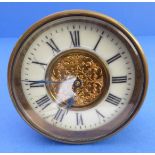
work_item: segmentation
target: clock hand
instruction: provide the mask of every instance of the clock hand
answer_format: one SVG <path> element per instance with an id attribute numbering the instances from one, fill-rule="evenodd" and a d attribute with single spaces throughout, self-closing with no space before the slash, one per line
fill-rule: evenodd
<path id="1" fill-rule="evenodd" d="M 68 99 L 67 102 L 66 108 L 69 109 L 75 102 L 74 98 L 72 97 Z"/>
<path id="2" fill-rule="evenodd" d="M 68 112 L 71 107 L 75 102 L 74 98 L 72 97 L 67 100 L 67 104 L 65 108 L 66 109 L 66 113 L 68 113 Z"/>
<path id="3" fill-rule="evenodd" d="M 30 84 L 30 87 L 44 87 L 44 85 L 52 84 L 57 83 L 62 83 L 66 81 L 66 80 L 58 82 L 51 81 L 47 80 L 36 80 L 38 81 L 34 80 L 20 80 L 22 81 Z M 67 101 L 66 108 L 67 112 L 68 110 L 75 102 L 74 97 L 70 97 Z M 69 80 L 73 78 L 71 78 L 66 79 Z M 74 83 L 72 82 L 71 82 L 72 84 Z"/>
<path id="4" fill-rule="evenodd" d="M 66 80 L 55 82 L 56 81 L 42 80 L 20 80 L 27 83 L 30 83 L 30 87 L 43 87 L 45 83 L 45 85 L 47 85 L 54 84 L 59 83 L 57 84 L 62 83 Z M 67 78 L 69 79 L 65 79 L 68 80 L 73 79 L 71 78 Z"/>
<path id="5" fill-rule="evenodd" d="M 81 80 L 77 77 L 73 83 L 72 85 L 72 89 L 75 91 L 77 91 L 75 90 L 81 86 Z M 67 100 L 66 110 L 67 108 L 67 110 L 74 105 L 72 104 L 75 104 L 75 100 L 74 99 L 75 93 L 72 97 Z"/>
<path id="6" fill-rule="evenodd" d="M 30 83 L 30 87 L 43 87 L 44 85 L 45 83 L 45 85 L 59 83 L 63 83 L 61 82 L 57 82 L 45 80 L 36 80 L 38 81 L 32 80 L 20 80 L 26 82 L 26 83 Z"/>

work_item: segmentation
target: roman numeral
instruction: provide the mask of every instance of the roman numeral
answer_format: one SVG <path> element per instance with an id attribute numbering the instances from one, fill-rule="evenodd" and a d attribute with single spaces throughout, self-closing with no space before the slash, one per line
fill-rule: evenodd
<path id="1" fill-rule="evenodd" d="M 47 64 L 35 61 L 32 61 L 32 63 L 44 66 L 47 66 Z"/>
<path id="2" fill-rule="evenodd" d="M 112 83 L 126 83 L 127 81 L 127 76 L 122 76 L 118 77 L 112 77 Z"/>
<path id="3" fill-rule="evenodd" d="M 29 83 L 30 87 L 30 88 L 39 87 L 44 87 L 45 81 L 43 80 L 33 81 L 35 80 L 20 80 L 26 83 L 28 85 Z"/>
<path id="4" fill-rule="evenodd" d="M 79 47 L 80 45 L 80 40 L 79 31 L 75 31 L 71 32 L 70 30 L 70 34 L 73 46 L 75 47 Z"/>
<path id="5" fill-rule="evenodd" d="M 102 38 L 102 36 L 100 36 L 93 50 L 97 50 L 96 49 Z"/>
<path id="6" fill-rule="evenodd" d="M 55 120 L 62 122 L 63 119 L 65 114 L 65 111 L 59 108 L 54 117 Z"/>
<path id="7" fill-rule="evenodd" d="M 44 84 L 38 83 L 34 83 L 34 82 L 30 84 L 30 88 L 43 87 L 44 87 Z"/>
<path id="8" fill-rule="evenodd" d="M 39 87 L 44 87 L 44 82 L 38 81 L 29 81 L 30 83 L 30 88 Z"/>
<path id="9" fill-rule="evenodd" d="M 117 54 L 111 58 L 107 60 L 108 65 L 109 64 L 113 62 L 121 57 L 120 53 Z"/>
<path id="10" fill-rule="evenodd" d="M 104 118 L 103 114 L 101 114 L 97 109 L 95 110 L 98 116 L 102 118 Z"/>
<path id="11" fill-rule="evenodd" d="M 46 95 L 44 96 L 38 100 L 36 102 L 39 107 L 42 107 L 42 111 L 43 110 L 48 106 L 51 104 L 50 98 Z"/>
<path id="12" fill-rule="evenodd" d="M 53 40 L 54 39 L 50 39 L 50 43 L 48 42 L 46 42 L 48 46 L 52 48 L 53 51 L 58 53 L 59 51 L 60 53 L 60 50 Z"/>
<path id="13" fill-rule="evenodd" d="M 82 114 L 76 113 L 76 119 L 77 125 L 83 125 L 84 124 L 82 116 Z"/>
<path id="14" fill-rule="evenodd" d="M 106 101 L 112 104 L 117 106 L 121 101 L 121 98 L 118 97 L 110 93 L 105 101 Z"/>

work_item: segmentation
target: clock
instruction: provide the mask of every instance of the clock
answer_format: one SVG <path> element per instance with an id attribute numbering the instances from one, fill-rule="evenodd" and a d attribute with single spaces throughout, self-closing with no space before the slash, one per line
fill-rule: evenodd
<path id="1" fill-rule="evenodd" d="M 111 135 L 117 132 L 129 122 L 135 115 L 140 108 L 144 99 L 146 93 L 148 81 L 148 71 L 146 61 L 142 49 L 139 44 L 129 31 L 119 23 L 113 19 L 102 14 L 94 12 L 81 10 L 73 10 L 71 11 L 66 11 L 54 14 L 44 18 L 35 24 L 29 29 L 24 34 L 17 43 L 12 53 L 8 68 L 8 82 L 10 95 L 18 112 L 29 125 L 44 135 L 52 139 L 63 142 L 76 144 L 93 142 Z"/>

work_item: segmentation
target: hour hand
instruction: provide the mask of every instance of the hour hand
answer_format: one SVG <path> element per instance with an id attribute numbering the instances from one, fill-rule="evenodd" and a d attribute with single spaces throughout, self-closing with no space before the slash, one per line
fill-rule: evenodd
<path id="1" fill-rule="evenodd" d="M 75 101 L 73 97 L 72 97 L 68 99 L 67 102 L 66 108 L 67 110 L 72 107 Z"/>

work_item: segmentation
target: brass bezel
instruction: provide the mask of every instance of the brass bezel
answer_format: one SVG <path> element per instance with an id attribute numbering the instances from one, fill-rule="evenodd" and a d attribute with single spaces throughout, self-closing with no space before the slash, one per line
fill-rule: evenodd
<path id="1" fill-rule="evenodd" d="M 146 94 L 148 83 L 148 69 L 144 54 L 142 48 L 130 32 L 119 23 L 113 19 L 109 17 L 99 13 L 83 10 L 73 10 L 69 11 L 66 11 L 54 14 L 44 18 L 35 24 L 29 29 L 24 34 L 19 40 L 16 45 L 12 53 L 8 67 L 8 83 L 10 95 L 15 106 L 17 110 L 26 122 L 32 127 L 44 135 L 48 137 L 62 142 L 78 144 L 81 143 L 86 143 L 96 141 L 100 139 L 104 138 L 113 134 L 120 130 L 123 127 L 133 118 L 140 108 Z M 23 103 L 25 102 L 20 103 L 17 95 L 15 97 L 14 87 L 20 85 L 19 81 L 18 81 L 12 77 L 12 73 L 20 69 L 19 65 L 16 69 L 14 66 L 14 62 L 17 54 L 20 48 L 28 37 L 35 31 L 42 26 L 47 23 L 61 18 L 68 17 L 70 16 L 83 16 L 92 17 L 100 20 L 111 25 L 107 27 L 122 37 L 122 41 L 131 49 L 130 53 L 134 61 L 136 70 L 136 87 L 134 90 L 133 95 L 129 104 L 126 109 L 122 112 L 121 117 L 119 116 L 117 117 L 117 121 L 112 121 L 108 124 L 103 127 L 98 128 L 94 131 L 85 131 L 87 132 L 82 131 L 78 132 L 79 131 L 64 131 L 54 127 L 52 128 L 39 117 L 34 114 L 28 103 Z M 19 97 L 22 94 L 19 92 Z"/>

